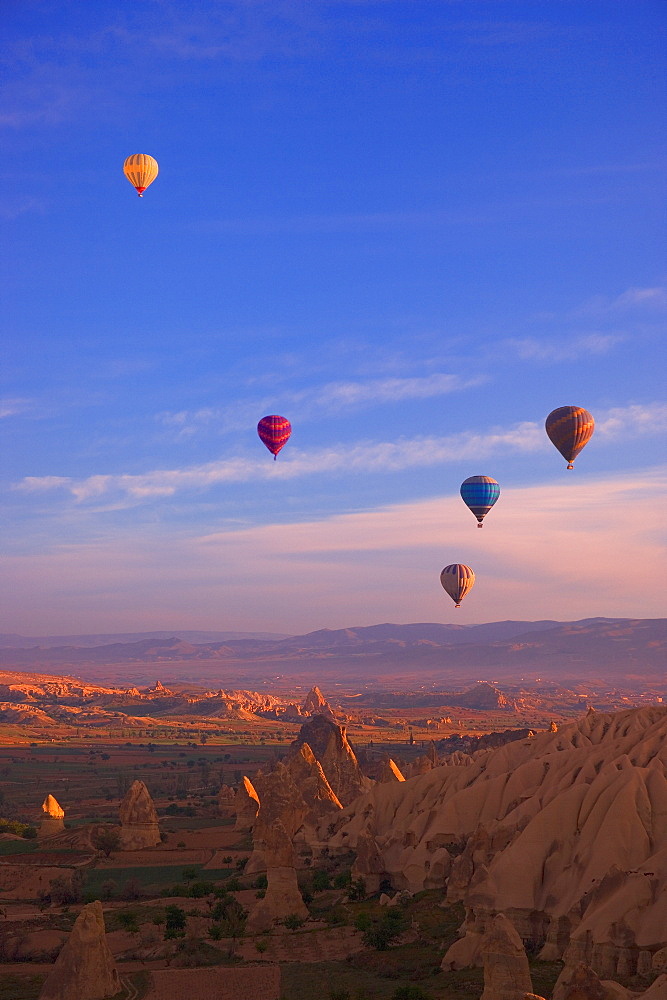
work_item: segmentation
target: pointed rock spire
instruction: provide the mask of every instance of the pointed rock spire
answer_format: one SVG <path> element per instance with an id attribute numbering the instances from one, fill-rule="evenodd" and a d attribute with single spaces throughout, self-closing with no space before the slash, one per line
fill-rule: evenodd
<path id="1" fill-rule="evenodd" d="M 38 838 L 41 839 L 54 836 L 63 832 L 65 828 L 64 823 L 65 812 L 52 794 L 48 794 L 45 799 L 42 805 L 42 817 L 38 833 Z"/>
<path id="2" fill-rule="evenodd" d="M 100 901 L 94 901 L 83 908 L 74 924 L 71 934 L 60 952 L 53 968 L 47 977 L 38 1000 L 103 1000 L 116 995 L 122 989 L 115 963 L 106 941 L 102 906 Z"/>
<path id="3" fill-rule="evenodd" d="M 525 994 L 532 994 L 532 985 L 526 953 L 521 939 L 510 920 L 503 914 L 497 914 L 482 941 L 481 946 L 484 968 L 484 990 L 481 1000 L 524 1000 Z"/>
<path id="4" fill-rule="evenodd" d="M 135 779 L 120 805 L 121 835 L 122 849 L 127 850 L 136 850 L 159 845 L 161 841 L 157 813 L 149 792 L 144 782 Z"/>
<path id="5" fill-rule="evenodd" d="M 391 758 L 387 758 L 384 763 L 380 775 L 379 779 L 381 783 L 394 782 L 401 782 L 405 781 L 405 778 L 397 764 Z"/>

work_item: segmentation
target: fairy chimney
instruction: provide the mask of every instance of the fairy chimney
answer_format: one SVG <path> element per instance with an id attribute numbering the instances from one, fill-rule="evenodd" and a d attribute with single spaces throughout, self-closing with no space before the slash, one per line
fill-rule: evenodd
<path id="1" fill-rule="evenodd" d="M 38 832 L 38 838 L 42 839 L 54 836 L 63 832 L 65 828 L 64 823 L 65 812 L 52 794 L 48 794 L 45 799 L 42 805 L 42 817 Z"/>
<path id="2" fill-rule="evenodd" d="M 106 941 L 102 904 L 97 900 L 84 906 L 74 924 L 70 936 L 61 950 L 53 967 L 46 979 L 38 1000 L 103 1000 L 119 993 L 121 985 L 115 963 Z"/>
<path id="3" fill-rule="evenodd" d="M 144 782 L 135 779 L 120 805 L 121 835 L 121 846 L 123 850 L 138 850 L 149 847 L 157 846 L 161 841 L 157 813 L 149 792 Z"/>

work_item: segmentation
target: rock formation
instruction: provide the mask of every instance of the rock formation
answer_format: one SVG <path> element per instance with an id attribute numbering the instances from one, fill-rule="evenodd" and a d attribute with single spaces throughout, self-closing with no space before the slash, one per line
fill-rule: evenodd
<path id="1" fill-rule="evenodd" d="M 481 947 L 484 969 L 484 991 L 480 1000 L 524 1000 L 525 994 L 532 994 L 532 985 L 527 957 L 522 941 L 512 923 L 502 914 L 497 914 L 482 941 Z"/>
<path id="2" fill-rule="evenodd" d="M 64 822 L 65 812 L 54 797 L 48 793 L 42 805 L 42 817 L 38 833 L 38 838 L 41 839 L 55 836 L 65 831 Z"/>
<path id="3" fill-rule="evenodd" d="M 218 809 L 223 814 L 229 813 L 229 811 L 234 809 L 235 803 L 235 792 L 233 788 L 225 784 L 223 784 L 220 789 L 217 796 Z"/>
<path id="4" fill-rule="evenodd" d="M 254 786 L 248 777 L 244 776 L 241 783 L 235 792 L 234 806 L 236 813 L 235 831 L 246 831 L 251 830 L 254 825 L 260 805 L 259 796 Z"/>
<path id="5" fill-rule="evenodd" d="M 373 894 L 378 892 L 382 881 L 386 873 L 383 859 L 373 835 L 367 832 L 359 836 L 356 849 L 357 855 L 352 868 L 352 875 L 354 879 L 361 878 L 364 882 L 367 894 Z"/>
<path id="6" fill-rule="evenodd" d="M 301 708 L 301 712 L 303 716 L 323 715 L 331 721 L 335 723 L 335 716 L 330 706 L 317 686 L 313 686 L 307 695 Z"/>
<path id="7" fill-rule="evenodd" d="M 319 762 L 330 786 L 343 806 L 347 806 L 364 791 L 371 787 L 372 782 L 363 775 L 354 752 L 347 739 L 345 726 L 333 722 L 321 715 L 314 715 L 311 720 L 303 725 L 299 735 L 292 745 L 295 751 L 305 742 L 309 745 L 315 757 Z"/>
<path id="8" fill-rule="evenodd" d="M 257 932 L 267 930 L 276 922 L 293 914 L 305 920 L 309 915 L 298 886 L 291 840 L 281 821 L 276 819 L 264 832 L 263 848 L 266 860 L 268 883 L 264 898 L 259 900 L 249 915 L 247 926 L 250 931 Z"/>
<path id="9" fill-rule="evenodd" d="M 457 942 L 445 956 L 444 967 L 478 960 L 479 944 L 494 913 L 505 912 L 523 939 L 542 942 L 541 958 L 573 965 L 584 961 L 604 980 L 634 975 L 667 941 L 667 706 L 654 706 L 608 714 L 596 711 L 558 729 L 511 742 L 494 749 L 479 749 L 459 765 L 449 761 L 405 782 L 378 783 L 341 812 L 328 845 L 333 850 L 355 850 L 360 835 L 373 835 L 393 886 L 414 891 L 432 885 L 434 865 L 447 872 L 447 899 L 465 903 L 467 939 Z"/>
<path id="10" fill-rule="evenodd" d="M 74 923 L 71 934 L 60 952 L 53 968 L 45 981 L 38 1000 L 100 1000 L 116 995 L 120 990 L 121 986 L 116 966 L 106 941 L 102 905 L 98 900 L 85 906 Z"/>
<path id="11" fill-rule="evenodd" d="M 406 780 L 396 763 L 391 758 L 387 758 L 384 762 L 382 768 L 379 778 L 380 782 L 401 782 Z"/>
<path id="12" fill-rule="evenodd" d="M 120 805 L 121 835 L 121 849 L 126 850 L 137 850 L 158 845 L 161 841 L 157 814 L 151 797 L 145 784 L 141 781 L 135 779 Z"/>
<path id="13" fill-rule="evenodd" d="M 272 828 L 276 820 L 281 823 L 291 841 L 297 840 L 312 848 L 324 846 L 325 842 L 320 839 L 318 828 L 325 818 L 341 811 L 342 806 L 326 779 L 321 767 L 308 744 L 302 744 L 285 763 L 279 761 L 269 773 L 258 772 L 255 779 L 258 786 L 260 805 L 253 828 L 253 853 L 246 867 L 248 873 L 264 870 L 266 866 L 265 853 L 265 842 L 270 841 Z"/>

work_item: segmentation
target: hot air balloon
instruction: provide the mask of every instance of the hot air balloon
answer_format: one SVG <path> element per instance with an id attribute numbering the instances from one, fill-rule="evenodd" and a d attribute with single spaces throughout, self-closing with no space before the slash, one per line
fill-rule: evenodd
<path id="1" fill-rule="evenodd" d="M 126 159 L 124 163 L 124 173 L 129 182 L 134 186 L 138 193 L 139 197 L 143 197 L 143 193 L 147 188 L 156 178 L 158 174 L 158 163 L 152 156 L 145 154 L 133 154 Z"/>
<path id="2" fill-rule="evenodd" d="M 472 569 L 468 566 L 464 564 L 452 564 L 445 567 L 440 574 L 440 579 L 442 586 L 455 603 L 456 608 L 460 607 L 460 603 L 467 594 L 473 587 L 475 580 L 475 575 Z"/>
<path id="3" fill-rule="evenodd" d="M 568 462 L 567 469 L 572 469 L 574 460 L 593 435 L 594 429 L 594 418 L 586 409 L 576 406 L 563 406 L 552 411 L 546 419 L 545 426 L 547 435 L 556 448 Z"/>
<path id="4" fill-rule="evenodd" d="M 262 418 L 257 425 L 257 431 L 260 438 L 267 448 L 273 455 L 275 461 L 278 453 L 287 442 L 291 434 L 291 423 L 285 418 L 278 415 L 269 415 Z"/>
<path id="5" fill-rule="evenodd" d="M 500 487 L 496 480 L 488 476 L 471 476 L 461 484 L 460 491 L 462 499 L 477 519 L 479 528 L 483 527 L 483 519 L 500 496 Z"/>

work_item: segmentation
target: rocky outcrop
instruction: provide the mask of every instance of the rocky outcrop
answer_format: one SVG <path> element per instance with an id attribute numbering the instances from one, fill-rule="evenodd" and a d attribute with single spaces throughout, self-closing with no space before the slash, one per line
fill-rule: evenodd
<path id="1" fill-rule="evenodd" d="M 138 850 L 159 845 L 161 841 L 157 814 L 151 796 L 144 782 L 135 779 L 120 805 L 121 835 L 121 849 L 126 850 Z"/>
<path id="2" fill-rule="evenodd" d="M 544 943 L 540 958 L 587 964 L 603 979 L 635 975 L 667 941 L 667 707 L 655 706 L 609 714 L 596 712 L 558 729 L 506 743 L 496 749 L 478 750 L 457 764 L 451 761 L 403 782 L 379 783 L 340 814 L 328 846 L 335 850 L 354 850 L 362 833 L 374 836 L 393 886 L 415 890 L 429 886 L 434 863 L 452 865 L 447 877 L 447 899 L 464 902 L 469 942 L 456 942 L 452 961 L 477 960 L 479 942 L 495 912 L 505 912 L 523 939 Z"/>
<path id="3" fill-rule="evenodd" d="M 317 715 L 303 725 L 299 735 L 292 745 L 296 752 L 302 744 L 307 743 L 320 764 L 328 782 L 338 799 L 344 806 L 348 805 L 363 792 L 372 787 L 372 782 L 362 774 L 357 758 L 347 739 L 345 726 L 332 722 L 321 715 Z"/>
<path id="4" fill-rule="evenodd" d="M 101 1000 L 115 995 L 120 991 L 121 985 L 115 963 L 106 941 L 102 905 L 98 900 L 85 906 L 74 923 L 71 934 L 60 952 L 53 968 L 45 981 L 38 1000 Z"/>
<path id="5" fill-rule="evenodd" d="M 235 831 L 248 831 L 253 828 L 260 806 L 259 796 L 253 784 L 248 777 L 244 776 L 241 783 L 236 790 L 234 801 L 234 807 L 236 811 Z"/>
<path id="6" fill-rule="evenodd" d="M 38 832 L 38 838 L 41 839 L 52 837 L 64 832 L 65 828 L 64 823 L 65 812 L 54 797 L 49 793 L 42 804 L 42 816 Z"/>
<path id="7" fill-rule="evenodd" d="M 406 780 L 397 764 L 391 758 L 387 758 L 383 764 L 379 779 L 381 783 L 388 782 L 402 782 Z"/>
<path id="8" fill-rule="evenodd" d="M 498 914 L 494 919 L 487 933 L 482 940 L 481 947 L 484 969 L 484 991 L 480 1000 L 524 1000 L 525 995 L 533 992 L 527 956 L 521 939 L 511 922 L 502 914 Z"/>
<path id="9" fill-rule="evenodd" d="M 280 820 L 276 820 L 264 832 L 263 849 L 266 860 L 268 885 L 263 899 L 259 899 L 248 918 L 247 929 L 251 932 L 259 932 L 267 930 L 275 923 L 291 915 L 306 919 L 309 915 L 298 886 L 292 843 L 288 834 Z"/>
<path id="10" fill-rule="evenodd" d="M 269 773 L 258 772 L 256 776 L 260 804 L 253 830 L 254 851 L 246 867 L 248 873 L 263 870 L 266 866 L 265 843 L 270 842 L 273 825 L 279 820 L 291 841 L 298 841 L 311 848 L 325 846 L 318 832 L 321 823 L 328 817 L 341 811 L 342 806 L 328 783 L 321 767 L 308 744 L 303 743 L 285 763 L 279 761 Z"/>
<path id="11" fill-rule="evenodd" d="M 360 835 L 357 842 L 357 856 L 352 868 L 352 875 L 353 879 L 362 878 L 368 895 L 379 892 L 380 885 L 385 876 L 385 868 L 383 859 L 373 835 L 367 832 Z"/>
<path id="12" fill-rule="evenodd" d="M 220 789 L 217 796 L 218 809 L 221 814 L 225 815 L 234 810 L 235 802 L 235 792 L 233 788 L 225 784 L 223 784 Z"/>
<path id="13" fill-rule="evenodd" d="M 335 716 L 330 706 L 317 686 L 313 686 L 307 695 L 301 708 L 301 712 L 303 716 L 322 715 L 335 723 Z"/>

